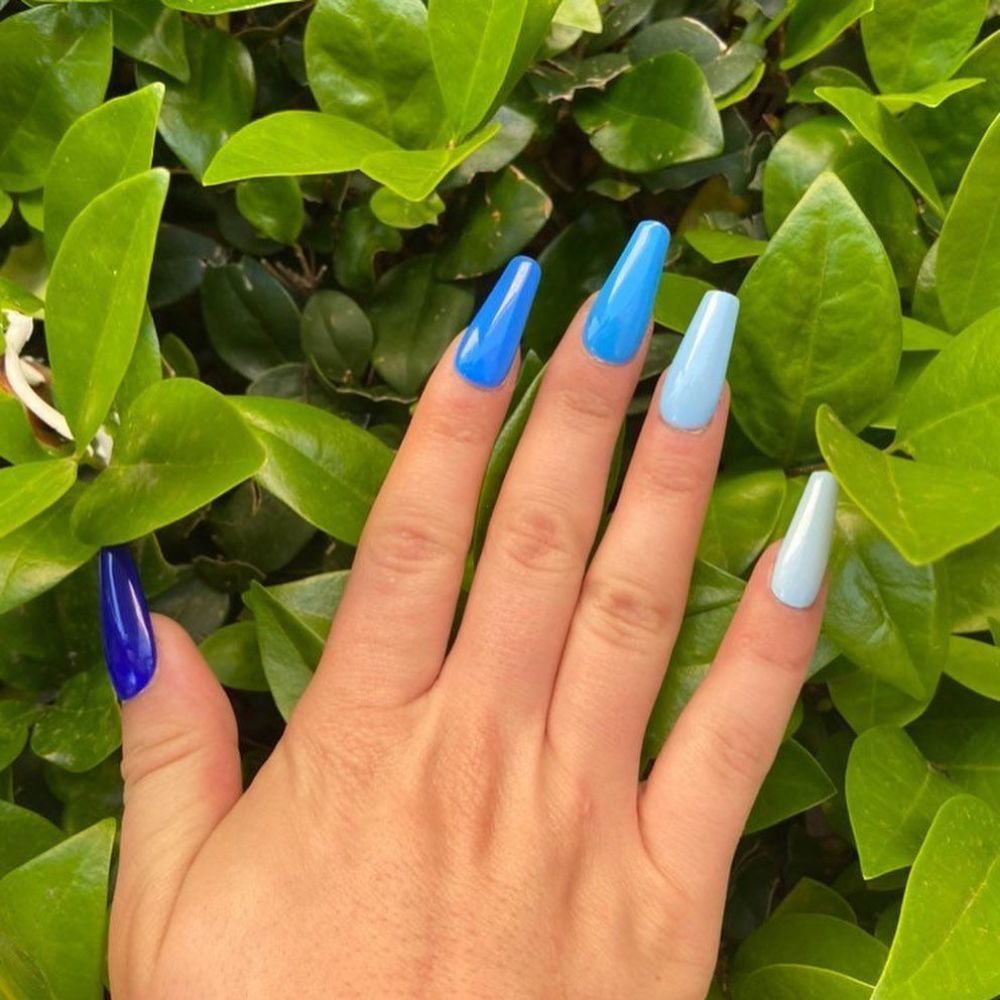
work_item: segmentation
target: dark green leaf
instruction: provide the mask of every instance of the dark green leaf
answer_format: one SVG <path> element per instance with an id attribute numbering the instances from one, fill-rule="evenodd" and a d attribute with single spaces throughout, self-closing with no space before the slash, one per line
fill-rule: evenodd
<path id="1" fill-rule="evenodd" d="M 296 179 L 291 177 L 275 177 L 243 181 L 237 186 L 236 201 L 240 213 L 260 235 L 284 244 L 295 244 L 305 222 L 305 212 L 300 188 Z"/>
<path id="2" fill-rule="evenodd" d="M 63 839 L 63 834 L 57 827 L 42 816 L 8 802 L 0 801 L 0 877 L 53 847 Z M 2 972 L 0 972 L 0 986 L 3 986 Z M 0 959 L 0 970 L 5 967 Z"/>
<path id="3" fill-rule="evenodd" d="M 184 38 L 184 23 L 180 14 L 176 11 L 149 3 L 145 0 L 116 0 L 111 4 L 114 42 L 115 47 L 138 61 L 159 68 L 178 80 L 185 81 L 189 79 L 190 73 Z"/>
<path id="4" fill-rule="evenodd" d="M 19 757 L 26 744 L 30 728 L 38 716 L 39 710 L 34 703 L 10 699 L 0 700 L 0 770 L 7 768 Z"/>
<path id="5" fill-rule="evenodd" d="M 328 290 L 316 293 L 304 307 L 300 327 L 302 348 L 320 377 L 331 383 L 356 383 L 362 378 L 371 356 L 374 340 L 374 332 L 367 316 L 354 300 L 340 292 Z"/>
<path id="6" fill-rule="evenodd" d="M 794 740 L 787 740 L 782 744 L 775 761 L 761 788 L 747 822 L 746 833 L 758 832 L 805 811 L 827 800 L 836 793 L 836 788 L 821 766 L 807 750 Z"/>

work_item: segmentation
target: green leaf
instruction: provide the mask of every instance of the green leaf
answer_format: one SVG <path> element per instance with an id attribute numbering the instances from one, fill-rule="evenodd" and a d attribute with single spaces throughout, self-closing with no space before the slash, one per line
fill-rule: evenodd
<path id="1" fill-rule="evenodd" d="M 112 53 L 111 20 L 102 7 L 46 4 L 0 20 L 0 117 L 0 188 L 16 192 L 32 191 L 42 185 L 49 162 L 63 133 L 75 119 L 101 101 L 110 76 Z"/>
<path id="2" fill-rule="evenodd" d="M 817 434 L 823 456 L 845 491 L 909 561 L 918 564 L 927 564 L 990 533 L 1000 524 L 1000 513 L 995 502 L 1000 480 L 989 474 L 890 457 L 856 438 L 847 431 L 829 408 L 824 407 L 817 413 Z"/>
<path id="3" fill-rule="evenodd" d="M 953 335 L 944 332 L 910 317 L 903 317 L 903 352 L 938 352 L 953 343 Z"/>
<path id="4" fill-rule="evenodd" d="M 798 0 L 793 9 L 786 31 L 784 56 L 780 63 L 781 69 L 788 69 L 807 61 L 829 46 L 840 34 L 860 17 L 872 10 L 875 0 Z"/>
<path id="5" fill-rule="evenodd" d="M 200 650 L 219 681 L 229 688 L 244 691 L 267 691 L 269 688 L 261 660 L 256 627 L 252 621 L 239 621 L 217 630 L 201 643 Z"/>
<path id="6" fill-rule="evenodd" d="M 162 85 L 153 85 L 137 92 L 112 100 L 81 117 L 67 130 L 53 156 L 45 182 L 44 207 L 44 231 L 46 251 L 53 261 L 70 224 L 91 201 L 123 180 L 148 170 L 151 164 L 156 125 L 163 96 Z"/>
<path id="7" fill-rule="evenodd" d="M 61 830 L 42 816 L 0 799 L 0 877 L 53 847 L 65 838 Z M 0 974 L 0 987 L 4 986 L 1 972 Z M 4 967 L 0 960 L 0 970 Z"/>
<path id="8" fill-rule="evenodd" d="M 415 395 L 451 340 L 466 324 L 472 315 L 473 295 L 469 289 L 440 281 L 435 277 L 436 259 L 432 256 L 412 257 L 386 273 L 379 282 L 368 313 L 376 336 L 373 365 L 388 384 L 404 395 Z"/>
<path id="9" fill-rule="evenodd" d="M 831 916 L 853 924 L 857 924 L 857 918 L 849 903 L 834 889 L 810 877 L 802 877 L 774 910 L 773 917 L 794 914 L 821 914 Z"/>
<path id="10" fill-rule="evenodd" d="M 34 703 L 8 699 L 0 701 L 0 770 L 8 768 L 20 755 L 26 744 L 29 731 L 39 712 L 38 708 Z"/>
<path id="11" fill-rule="evenodd" d="M 989 627 L 989 617 L 1000 618 L 1000 530 L 949 555 L 946 562 L 948 576 L 952 584 L 952 629 L 957 632 L 969 632 L 984 631 Z"/>
<path id="12" fill-rule="evenodd" d="M 941 231 L 937 260 L 937 291 L 943 313 L 951 329 L 960 329 L 1000 305 L 1000 207 L 995 196 L 1000 179 L 1000 115 L 988 130 L 969 165 Z"/>
<path id="13" fill-rule="evenodd" d="M 836 792 L 836 788 L 821 766 L 807 750 L 794 740 L 786 740 L 782 745 L 771 769 L 760 790 L 746 824 L 746 833 L 755 833 L 808 810 L 832 797 Z"/>
<path id="14" fill-rule="evenodd" d="M 871 729 L 859 736 L 851 748 L 846 779 L 846 794 L 851 823 L 863 873 L 869 879 L 909 866 L 913 862 L 940 807 L 950 798 L 960 793 L 958 788 L 928 763 L 908 735 L 899 727 L 888 725 Z"/>
<path id="15" fill-rule="evenodd" d="M 435 72 L 454 135 L 460 137 L 472 131 L 489 112 L 507 76 L 525 15 L 528 0 L 433 0 L 429 5 L 428 23 L 430 44 Z"/>
<path id="16" fill-rule="evenodd" d="M 553 19 L 555 23 L 578 29 L 585 32 L 599 34 L 602 30 L 602 21 L 598 0 L 562 0 Z"/>
<path id="17" fill-rule="evenodd" d="M 917 90 L 950 79 L 977 38 L 986 12 L 985 0 L 944 0 L 915 6 L 906 0 L 879 0 L 861 22 L 862 36 L 869 69 L 880 90 L 885 93 Z"/>
<path id="18" fill-rule="evenodd" d="M 707 228 L 686 229 L 683 235 L 686 242 L 711 263 L 724 263 L 735 260 L 759 257 L 766 249 L 767 241 L 754 239 L 742 233 L 721 231 Z"/>
<path id="19" fill-rule="evenodd" d="M 818 104 L 823 102 L 815 93 L 817 87 L 853 87 L 869 89 L 864 80 L 851 70 L 839 65 L 821 66 L 808 70 L 793 83 L 788 94 L 788 103 Z M 826 119 L 809 119 L 809 121 L 820 121 Z"/>
<path id="20" fill-rule="evenodd" d="M 49 455 L 42 447 L 36 437 L 26 409 L 16 397 L 0 392 L 0 457 L 12 463 L 25 463 L 48 459 Z"/>
<path id="21" fill-rule="evenodd" d="M 668 271 L 662 275 L 654 305 L 654 318 L 656 323 L 679 333 L 684 333 L 691 321 L 704 295 L 714 287 L 701 279 Z"/>
<path id="22" fill-rule="evenodd" d="M 970 89 L 985 82 L 983 78 L 964 78 L 944 81 L 930 85 L 919 90 L 878 95 L 876 99 L 891 112 L 896 113 L 905 111 L 915 104 L 932 108 L 937 107 L 952 96 Z"/>
<path id="23" fill-rule="evenodd" d="M 694 61 L 682 53 L 668 52 L 642 62 L 625 72 L 605 92 L 591 91 L 575 103 L 574 111 L 578 125 L 590 135 L 591 142 L 605 160 L 618 168 L 639 173 L 652 171 L 666 166 L 715 156 L 722 152 L 724 143 L 721 122 L 703 73 Z"/>
<path id="24" fill-rule="evenodd" d="M 427 9 L 421 0 L 319 0 L 310 16 L 305 36 L 305 55 L 309 84 L 320 108 L 328 114 L 342 116 L 402 146 L 425 147 L 441 135 L 444 109 L 432 63 L 427 23 Z"/>
<path id="25" fill-rule="evenodd" d="M 732 1000 L 869 1000 L 873 995 L 871 985 L 836 972 L 803 965 L 788 964 L 768 966 L 742 980 Z"/>
<path id="26" fill-rule="evenodd" d="M 956 337 L 929 363 L 908 394 L 900 410 L 896 445 L 916 458 L 934 463 L 990 472 L 1000 477 L 1000 450 L 996 447 L 1000 436 L 1000 312 L 1000 307 L 980 319 Z"/>
<path id="27" fill-rule="evenodd" d="M 356 545 L 369 511 L 391 463 L 392 452 L 376 438 L 347 421 L 314 407 L 292 401 L 261 397 L 244 397 L 232 401 L 265 450 L 266 459 L 257 476 L 262 485 L 308 521 L 339 540 Z"/>
<path id="28" fill-rule="evenodd" d="M 12 198 L 5 192 L 0 191 L 0 228 L 6 223 L 11 216 L 14 204 Z"/>
<path id="29" fill-rule="evenodd" d="M 104 420 L 131 359 L 140 328 L 158 223 L 166 196 L 168 181 L 167 171 L 157 169 L 127 179 L 95 198 L 71 223 L 54 264 L 46 301 L 46 332 L 56 397 L 76 438 L 78 452 L 85 449 Z"/>
<path id="30" fill-rule="evenodd" d="M 342 216 L 342 226 L 336 252 L 334 256 L 334 273 L 338 283 L 351 292 L 366 292 L 371 290 L 375 281 L 375 259 L 382 252 L 398 252 L 402 247 L 402 234 L 383 224 L 373 215 L 368 205 L 362 204 L 346 211 Z"/>
<path id="31" fill-rule="evenodd" d="M 73 527 L 79 538 L 103 545 L 128 542 L 183 517 L 255 474 L 264 460 L 264 453 L 229 402 L 206 385 L 190 379 L 170 379 L 151 386 L 132 405 L 117 436 L 111 465 L 90 486 L 73 512 Z"/>
<path id="32" fill-rule="evenodd" d="M 115 821 L 108 820 L 66 840 L 11 871 L 0 880 L 0 939 L 6 939 L 31 957 L 52 997 L 61 1000 L 90 1000 L 101 995 L 103 988 L 103 952 L 110 859 L 115 833 Z"/>
<path id="33" fill-rule="evenodd" d="M 224 14 L 230 12 L 241 11 L 291 2 L 291 0 L 164 0 L 165 4 L 178 10 L 196 14 Z"/>
<path id="34" fill-rule="evenodd" d="M 294 301 L 281 283 L 254 258 L 248 256 L 241 263 L 208 269 L 204 276 L 201 300 L 202 312 L 209 339 L 218 355 L 232 368 L 249 379 L 254 379 L 283 362 L 301 360 L 302 354 L 299 338 L 300 315 Z"/>
<path id="35" fill-rule="evenodd" d="M 439 251 L 436 272 L 439 277 L 450 280 L 474 277 L 496 270 L 524 248 L 552 216 L 553 203 L 548 193 L 516 167 L 508 167 L 494 175 L 472 199 L 459 225 L 458 233 Z"/>
<path id="36" fill-rule="evenodd" d="M 369 204 L 372 212 L 379 221 L 388 226 L 400 229 L 415 229 L 434 224 L 445 209 L 445 203 L 436 192 L 425 199 L 416 203 L 405 199 L 387 187 L 381 187 L 372 197 Z"/>
<path id="37" fill-rule="evenodd" d="M 981 801 L 966 795 L 952 799 L 941 807 L 913 867 L 904 900 L 897 933 L 884 973 L 874 995 L 879 1000 L 925 1000 L 929 997 L 947 997 L 952 1000 L 988 1000 L 1000 990 L 1000 951 L 988 944 L 1000 937 L 1000 823 L 997 813 Z"/>
<path id="38" fill-rule="evenodd" d="M 287 245 L 296 243 L 305 222 L 305 212 L 299 182 L 293 177 L 276 177 L 243 181 L 237 186 L 236 201 L 239 212 L 254 228 L 256 232 L 262 236 Z"/>
<path id="39" fill-rule="evenodd" d="M 938 215 L 944 216 L 945 208 L 927 164 L 919 148 L 898 120 L 867 91 L 851 87 L 821 87 L 816 90 L 816 94 L 845 116 L 863 137 L 896 168 L 925 199 Z"/>
<path id="40" fill-rule="evenodd" d="M 817 454 L 814 419 L 820 403 L 828 402 L 844 412 L 844 418 L 855 430 L 865 426 L 893 385 L 901 351 L 901 320 L 898 293 L 890 264 L 876 234 L 841 182 L 834 175 L 822 174 L 787 219 L 740 288 L 741 311 L 730 371 L 734 414 L 747 435 L 763 452 L 785 463 Z M 868 319 L 863 332 L 858 330 L 857 316 L 863 313 Z M 794 297 L 786 294 L 789 287 L 797 289 Z"/>
<path id="41" fill-rule="evenodd" d="M 1000 702 L 1000 648 L 992 644 L 957 636 L 951 636 L 945 672 L 959 683 L 985 697 Z"/>
<path id="42" fill-rule="evenodd" d="M 76 463 L 71 459 L 53 459 L 41 461 L 35 461 L 9 468 L 0 469 L 0 538 L 15 530 L 51 506 L 69 490 L 75 481 L 77 472 Z"/>
<path id="43" fill-rule="evenodd" d="M 178 80 L 185 81 L 189 79 L 190 73 L 184 38 L 184 21 L 179 13 L 166 7 L 150 4 L 145 0 L 116 0 L 111 4 L 114 44 L 117 49 L 139 62 L 159 68 Z"/>
<path id="44" fill-rule="evenodd" d="M 213 158 L 226 142 L 250 120 L 256 89 L 253 63 L 245 46 L 230 34 L 185 21 L 185 46 L 190 72 L 186 81 L 180 81 L 157 69 L 141 65 L 137 68 L 137 79 L 142 86 L 159 81 L 166 87 L 158 128 L 163 139 L 187 168 L 200 180 Z"/>
<path id="45" fill-rule="evenodd" d="M 837 710 L 845 719 L 854 731 L 859 734 L 880 725 L 891 724 L 900 726 L 909 724 L 924 712 L 931 700 L 931 694 L 914 699 L 869 670 L 855 667 L 852 672 L 830 678 L 828 685 L 831 698 Z"/>
<path id="46" fill-rule="evenodd" d="M 101 665 L 77 674 L 63 685 L 55 702 L 47 707 L 36 723 L 32 734 L 31 747 L 36 755 L 73 772 L 89 771 L 113 752 L 121 745 L 120 715 L 115 695 L 109 683 L 106 669 Z"/>
<path id="47" fill-rule="evenodd" d="M 287 720 L 312 677 L 323 651 L 325 637 L 311 628 L 299 617 L 283 605 L 266 589 L 255 583 L 245 600 L 247 605 L 254 614 L 263 669 L 276 704 L 283 717 Z"/>
<path id="48" fill-rule="evenodd" d="M 306 355 L 320 377 L 329 383 L 357 383 L 362 379 L 373 350 L 374 332 L 368 317 L 352 298 L 338 291 L 324 290 L 313 295 L 307 303 L 302 313 L 300 327 L 301 342 Z"/>

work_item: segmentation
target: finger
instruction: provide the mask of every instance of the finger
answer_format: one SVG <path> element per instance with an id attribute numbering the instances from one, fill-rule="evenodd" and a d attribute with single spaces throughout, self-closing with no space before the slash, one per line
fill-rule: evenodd
<path id="1" fill-rule="evenodd" d="M 446 353 L 425 390 L 403 444 L 366 524 L 346 590 L 333 624 L 323 659 L 301 708 L 327 712 L 338 694 L 376 704 L 403 704 L 422 694 L 433 682 L 444 658 L 472 533 L 478 494 L 492 447 L 510 401 L 518 347 L 539 280 L 538 263 L 520 256 L 511 262 L 458 344 Z"/>
<path id="2" fill-rule="evenodd" d="M 661 223 L 641 223 L 594 304 L 580 311 L 550 362 L 496 506 L 455 647 L 444 670 L 443 681 L 471 686 L 481 703 L 523 713 L 526 705 L 545 707 L 603 505 L 609 467 L 620 428 L 640 370 L 642 345 L 649 331 L 653 303 L 670 235 Z"/>
<path id="3" fill-rule="evenodd" d="M 705 295 L 665 379 L 636 447 L 613 518 L 586 576 L 558 677 L 549 716 L 548 736 L 565 761 L 606 788 L 616 788 L 633 800 L 643 734 L 682 620 L 694 559 L 721 452 L 728 406 L 723 385 L 739 307 L 737 298 L 723 291 Z"/>
<path id="4" fill-rule="evenodd" d="M 191 639 L 176 622 L 157 616 L 151 625 L 135 567 L 126 548 L 113 548 L 101 552 L 101 589 L 106 659 L 115 689 L 127 699 L 122 709 L 124 809 L 113 933 L 138 936 L 135 940 L 158 941 L 186 873 L 206 840 L 241 795 L 241 776 L 235 720 L 228 698 Z"/>
<path id="5" fill-rule="evenodd" d="M 647 782 L 641 802 L 640 817 L 645 840 L 655 860 L 681 873 L 694 893 L 718 892 L 720 898 L 732 857 L 758 791 L 775 758 L 817 642 L 825 598 L 822 587 L 833 531 L 837 492 L 837 482 L 826 472 L 813 474 L 780 551 L 771 548 L 759 562 L 736 615 L 708 675 L 681 714 Z"/>

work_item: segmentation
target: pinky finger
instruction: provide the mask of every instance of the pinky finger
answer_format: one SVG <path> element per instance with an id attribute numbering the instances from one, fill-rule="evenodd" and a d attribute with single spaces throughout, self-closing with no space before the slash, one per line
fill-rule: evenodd
<path id="1" fill-rule="evenodd" d="M 760 560 L 711 670 L 678 719 L 645 787 L 639 815 L 645 842 L 656 864 L 683 876 L 693 893 L 721 892 L 741 833 L 759 790 L 775 758 L 817 642 L 825 597 L 823 583 L 833 531 L 838 486 L 830 473 L 817 473 L 811 478 L 788 533 L 777 552 L 772 548 Z"/>

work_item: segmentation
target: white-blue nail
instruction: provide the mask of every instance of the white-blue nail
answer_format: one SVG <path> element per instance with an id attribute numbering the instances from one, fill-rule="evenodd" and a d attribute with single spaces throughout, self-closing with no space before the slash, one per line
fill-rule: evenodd
<path id="1" fill-rule="evenodd" d="M 739 299 L 724 291 L 711 291 L 703 297 L 668 371 L 660 399 L 660 414 L 664 421 L 674 427 L 685 430 L 695 430 L 705 427 L 712 419 L 721 395 L 731 352 L 739 309 Z"/>
<path id="2" fill-rule="evenodd" d="M 816 472 L 811 475 L 781 547 L 772 572 L 771 589 L 775 597 L 786 606 L 797 609 L 809 608 L 814 604 L 821 589 L 827 566 L 833 537 L 838 493 L 838 483 L 830 472 Z"/>

